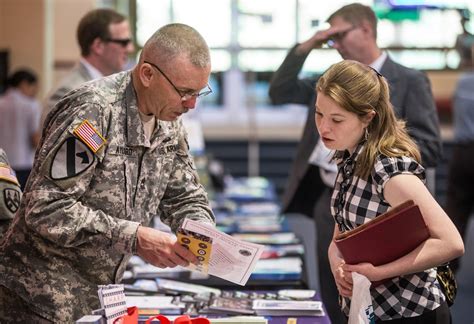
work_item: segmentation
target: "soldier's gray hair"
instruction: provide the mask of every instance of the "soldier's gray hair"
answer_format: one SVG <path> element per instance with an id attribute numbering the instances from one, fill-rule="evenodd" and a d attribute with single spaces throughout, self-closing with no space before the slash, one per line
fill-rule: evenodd
<path id="1" fill-rule="evenodd" d="M 199 67 L 206 67 L 210 65 L 210 53 L 208 45 L 198 31 L 188 25 L 177 23 L 172 23 L 164 26 L 157 30 L 146 43 L 143 51 L 157 57 L 162 62 L 168 62 L 181 55 L 186 55 L 192 64 Z"/>

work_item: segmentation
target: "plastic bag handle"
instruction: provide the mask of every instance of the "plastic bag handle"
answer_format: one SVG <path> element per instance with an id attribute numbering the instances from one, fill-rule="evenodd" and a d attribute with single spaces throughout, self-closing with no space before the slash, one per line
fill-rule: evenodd
<path id="1" fill-rule="evenodd" d="M 150 317 L 146 320 L 145 324 L 150 324 L 153 319 L 158 319 L 160 322 L 160 324 L 170 324 L 170 321 L 166 316 L 162 315 L 157 315 L 155 316 Z"/>

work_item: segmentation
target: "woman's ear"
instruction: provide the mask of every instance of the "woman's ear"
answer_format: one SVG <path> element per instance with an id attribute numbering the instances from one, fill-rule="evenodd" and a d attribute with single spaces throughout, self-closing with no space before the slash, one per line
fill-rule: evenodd
<path id="1" fill-rule="evenodd" d="M 375 116 L 376 112 L 373 110 L 371 110 L 371 111 L 367 113 L 364 117 L 364 122 L 366 127 L 368 126 Z"/>
<path id="2" fill-rule="evenodd" d="M 374 110 L 371 110 L 368 114 L 369 122 L 372 121 L 373 118 L 375 117 L 376 113 Z"/>

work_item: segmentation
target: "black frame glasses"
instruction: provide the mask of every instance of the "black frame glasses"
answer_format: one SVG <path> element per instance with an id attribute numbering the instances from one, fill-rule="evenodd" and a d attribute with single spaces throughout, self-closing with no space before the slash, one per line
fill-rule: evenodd
<path id="1" fill-rule="evenodd" d="M 328 46 L 333 47 L 336 42 L 340 42 L 346 37 L 348 33 L 359 27 L 357 26 L 353 26 L 350 28 L 346 29 L 346 30 L 335 33 L 330 36 L 327 41 Z"/>
<path id="2" fill-rule="evenodd" d="M 335 220 L 341 233 L 350 229 L 346 224 L 342 215 L 344 207 L 345 201 L 345 195 L 349 188 L 352 176 L 354 169 L 354 164 L 351 157 L 344 162 L 342 169 L 343 175 L 343 181 L 342 181 L 337 195 L 335 201 L 336 204 L 335 209 Z"/>
<path id="3" fill-rule="evenodd" d="M 160 72 L 163 76 L 170 84 L 180 96 L 182 101 L 190 100 L 192 97 L 198 98 L 206 96 L 213 92 L 211 87 L 210 87 L 208 83 L 205 88 L 200 90 L 199 92 L 193 91 L 183 91 L 179 90 L 164 72 L 155 64 L 151 62 L 145 60 L 144 63 L 146 63 L 150 65 Z"/>
<path id="4" fill-rule="evenodd" d="M 103 41 L 115 43 L 121 45 L 123 47 L 127 47 L 132 41 L 132 39 L 131 38 L 119 39 L 109 38 L 107 38 Z"/>

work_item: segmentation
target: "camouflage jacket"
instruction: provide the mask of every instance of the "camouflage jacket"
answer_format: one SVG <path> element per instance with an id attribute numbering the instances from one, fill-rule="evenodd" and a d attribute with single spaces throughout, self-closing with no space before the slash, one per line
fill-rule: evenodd
<path id="1" fill-rule="evenodd" d="M 2 238 L 20 205 L 21 194 L 21 190 L 17 179 L 15 173 L 10 166 L 6 154 L 4 150 L 0 148 L 0 239 Z"/>
<path id="2" fill-rule="evenodd" d="M 158 121 L 151 138 L 147 141 L 138 110 L 137 101 L 130 71 L 120 73 L 86 84 L 71 92 L 57 104 L 46 120 L 41 143 L 36 153 L 34 166 L 16 218 L 0 251 L 0 283 L 25 299 L 37 313 L 55 322 L 71 322 L 99 307 L 96 285 L 120 282 L 127 263 L 135 249 L 138 224 L 147 225 L 156 214 L 175 231 L 186 217 L 214 223 L 214 219 L 206 194 L 198 179 L 193 160 L 189 154 L 185 131 L 180 121 L 168 122 Z"/>

